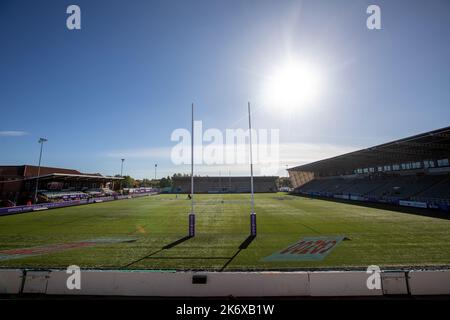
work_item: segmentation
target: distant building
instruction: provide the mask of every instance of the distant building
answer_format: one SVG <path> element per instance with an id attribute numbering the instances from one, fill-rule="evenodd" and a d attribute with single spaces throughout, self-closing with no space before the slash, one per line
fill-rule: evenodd
<path id="1" fill-rule="evenodd" d="M 117 187 L 119 182 L 122 178 L 118 177 L 105 177 L 98 173 L 92 174 L 82 173 L 76 170 L 70 169 L 46 167 L 41 167 L 38 177 L 38 167 L 30 165 L 22 165 L 18 166 L 0 166 L 0 200 L 10 200 L 18 204 L 26 204 L 31 198 L 33 200 L 37 179 L 39 182 L 38 191 L 54 191 L 69 190 L 73 191 L 109 187 L 113 189 Z"/>
<path id="2" fill-rule="evenodd" d="M 250 177 L 235 176 L 233 177 L 228 176 L 218 177 L 211 177 L 205 176 L 203 177 L 194 177 L 194 193 L 246 193 L 250 192 Z M 265 192 L 277 192 L 277 187 L 276 182 L 279 177 L 273 176 L 259 176 L 254 178 L 254 192 L 262 193 Z M 173 177 L 173 185 L 172 192 L 181 193 L 190 193 L 191 187 L 191 179 L 187 176 L 182 177 Z"/>

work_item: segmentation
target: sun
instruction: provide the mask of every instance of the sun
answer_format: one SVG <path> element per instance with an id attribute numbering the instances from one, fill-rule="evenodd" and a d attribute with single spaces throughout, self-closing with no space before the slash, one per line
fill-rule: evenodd
<path id="1" fill-rule="evenodd" d="M 268 77 L 264 89 L 265 102 L 273 108 L 280 108 L 286 110 L 290 110 L 302 108 L 314 101 L 320 95 L 322 86 L 322 78 L 320 70 L 314 64 L 297 62 L 291 61 L 274 69 L 271 76 Z"/>

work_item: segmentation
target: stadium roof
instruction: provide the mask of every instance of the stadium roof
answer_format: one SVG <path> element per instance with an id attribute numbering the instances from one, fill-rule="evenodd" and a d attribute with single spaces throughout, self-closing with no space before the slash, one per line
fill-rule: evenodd
<path id="1" fill-rule="evenodd" d="M 41 167 L 30 165 L 25 165 L 13 166 L 0 166 L 0 183 L 7 183 L 28 180 L 33 180 L 37 178 L 42 179 L 53 179 L 66 180 L 70 179 L 83 180 L 100 180 L 105 181 L 122 180 L 122 177 L 116 177 L 104 176 L 99 173 L 84 173 L 71 169 L 49 167 L 41 166 Z M 38 176 L 38 171 L 41 174 Z"/>
<path id="2" fill-rule="evenodd" d="M 450 126 L 390 142 L 372 147 L 330 158 L 299 166 L 287 169 L 290 171 L 303 171 L 329 173 L 352 173 L 354 169 L 373 167 L 384 165 L 426 160 L 449 158 L 450 152 Z"/>
<path id="3" fill-rule="evenodd" d="M 25 178 L 25 180 L 31 180 L 39 178 L 40 179 L 54 179 L 56 178 L 65 180 L 69 179 L 88 180 L 121 180 L 125 178 L 121 177 L 109 177 L 98 175 L 75 174 L 54 173 L 50 174 L 48 174 L 39 176 L 29 177 Z"/>

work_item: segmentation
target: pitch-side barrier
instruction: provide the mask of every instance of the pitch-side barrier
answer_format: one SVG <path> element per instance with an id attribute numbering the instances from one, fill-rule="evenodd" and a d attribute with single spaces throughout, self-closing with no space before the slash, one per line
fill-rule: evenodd
<path id="1" fill-rule="evenodd" d="M 123 195 L 102 197 L 95 198 L 89 199 L 76 200 L 72 200 L 60 202 L 46 203 L 31 205 L 18 206 L 12 207 L 0 208 L 0 216 L 4 215 L 8 215 L 24 213 L 29 212 L 40 211 L 50 209 L 82 205 L 103 202 L 118 200 L 128 199 L 146 196 L 156 194 L 155 192 L 147 192 L 145 193 L 139 193 L 127 195 Z"/>
<path id="2" fill-rule="evenodd" d="M 18 295 L 25 294 L 58 295 L 119 296 L 185 297 L 306 297 L 355 296 L 359 297 L 372 296 L 385 296 L 450 295 L 450 270 L 426 270 L 392 271 L 387 270 L 381 272 L 379 286 L 369 288 L 367 282 L 370 275 L 363 271 L 314 271 L 284 272 L 228 272 L 156 271 L 80 270 L 80 289 L 74 288 L 68 284 L 74 275 L 62 270 L 10 270 L 2 269 L 0 273 L 0 294 Z"/>

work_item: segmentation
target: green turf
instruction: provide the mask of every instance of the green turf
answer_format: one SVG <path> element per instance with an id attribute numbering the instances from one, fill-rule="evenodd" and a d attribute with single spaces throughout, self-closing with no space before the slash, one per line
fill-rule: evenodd
<path id="1" fill-rule="evenodd" d="M 57 244 L 104 237 L 120 237 L 133 236 L 139 239 L 132 243 L 107 244 L 12 260 L 0 261 L 0 267 L 66 267 L 74 264 L 84 268 L 165 269 L 213 269 L 217 270 L 254 269 L 279 269 L 341 267 L 366 267 L 370 265 L 389 266 L 450 265 L 450 221 L 441 219 L 320 200 L 315 200 L 281 194 L 256 194 L 256 212 L 258 216 L 258 236 L 247 249 L 239 250 L 239 245 L 246 239 L 249 232 L 249 194 L 231 195 L 196 195 L 197 236 L 168 249 L 162 248 L 187 235 L 187 225 L 190 203 L 185 196 L 162 195 L 30 213 L 0 217 L 0 250 L 30 247 L 47 244 Z M 309 262 L 261 262 L 263 258 L 295 242 L 304 236 L 343 235 L 351 240 L 341 242 L 323 261 Z"/>

